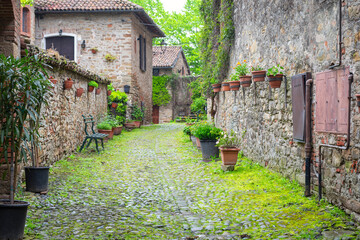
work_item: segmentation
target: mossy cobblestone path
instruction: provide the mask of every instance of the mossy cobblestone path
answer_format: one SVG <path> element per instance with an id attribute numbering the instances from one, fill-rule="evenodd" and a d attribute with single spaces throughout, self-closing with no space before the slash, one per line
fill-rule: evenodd
<path id="1" fill-rule="evenodd" d="M 99 155 L 91 150 L 81 154 L 76 154 L 55 164 L 51 170 L 49 193 L 45 195 L 36 195 L 19 191 L 19 197 L 30 202 L 25 239 L 195 239 L 239 239 L 243 238 L 262 239 L 299 239 L 330 238 L 334 236 L 347 235 L 349 239 L 355 239 L 359 232 L 355 223 L 341 211 L 326 203 L 318 204 L 315 199 L 303 197 L 301 187 L 244 158 L 240 162 L 234 172 L 224 173 L 220 170 L 220 162 L 202 163 L 200 153 L 182 133 L 183 124 L 168 124 L 145 127 L 117 136 L 105 145 L 106 150 Z"/>

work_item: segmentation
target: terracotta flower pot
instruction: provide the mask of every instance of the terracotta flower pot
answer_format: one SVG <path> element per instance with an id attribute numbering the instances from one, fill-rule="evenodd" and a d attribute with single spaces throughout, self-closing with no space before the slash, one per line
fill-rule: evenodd
<path id="1" fill-rule="evenodd" d="M 99 88 L 97 88 L 95 94 L 98 95 L 101 93 L 101 89 Z"/>
<path id="2" fill-rule="evenodd" d="M 201 149 L 201 146 L 200 139 L 196 137 L 196 145 L 198 149 Z"/>
<path id="3" fill-rule="evenodd" d="M 54 86 L 50 88 L 54 89 L 56 84 L 57 84 L 57 79 L 55 79 L 51 77 L 49 79 L 53 85 Z"/>
<path id="4" fill-rule="evenodd" d="M 110 139 L 114 138 L 113 137 L 113 131 L 112 130 L 108 130 L 98 129 L 98 133 L 108 134 L 108 135 L 105 139 L 105 140 Z"/>
<path id="5" fill-rule="evenodd" d="M 236 165 L 238 156 L 238 154 L 240 150 L 239 148 L 226 148 L 220 147 L 221 155 L 221 157 L 223 165 Z"/>
<path id="6" fill-rule="evenodd" d="M 240 81 L 231 81 L 229 82 L 230 86 L 230 90 L 233 91 L 238 91 L 240 87 Z"/>
<path id="7" fill-rule="evenodd" d="M 283 74 L 278 74 L 275 76 L 272 75 L 268 76 L 269 82 L 271 88 L 280 88 L 283 77 Z"/>
<path id="8" fill-rule="evenodd" d="M 130 123 L 126 123 L 123 125 L 127 128 L 131 128 L 129 129 L 136 128 L 135 124 L 132 122 Z"/>
<path id="9" fill-rule="evenodd" d="M 255 82 L 260 82 L 265 81 L 266 73 L 266 71 L 252 71 L 252 75 L 254 83 Z"/>
<path id="10" fill-rule="evenodd" d="M 112 106 L 111 104 L 112 108 L 117 108 L 118 104 L 119 103 L 113 102 L 112 101 Z"/>
<path id="11" fill-rule="evenodd" d="M 91 51 L 94 55 L 95 54 L 99 51 L 95 49 L 91 49 Z"/>
<path id="12" fill-rule="evenodd" d="M 230 91 L 230 86 L 229 82 L 226 82 L 222 83 L 221 87 L 222 85 L 221 91 Z"/>
<path id="13" fill-rule="evenodd" d="M 96 88 L 93 86 L 88 86 L 88 92 L 94 92 L 92 91 Z"/>
<path id="14" fill-rule="evenodd" d="M 112 92 L 113 91 L 109 90 L 107 92 L 107 96 L 110 96 Z"/>
<path id="15" fill-rule="evenodd" d="M 71 80 L 71 78 L 68 78 L 68 79 L 64 81 L 64 89 L 66 90 L 71 89 L 74 82 L 74 81 Z"/>
<path id="16" fill-rule="evenodd" d="M 220 92 L 221 90 L 221 84 L 212 84 L 213 92 Z"/>
<path id="17" fill-rule="evenodd" d="M 122 128 L 122 126 L 118 127 L 113 128 L 114 134 L 115 135 L 120 135 L 122 131 L 123 126 Z"/>
<path id="18" fill-rule="evenodd" d="M 140 128 L 141 124 L 141 121 L 135 121 L 133 122 L 137 128 Z"/>
<path id="19" fill-rule="evenodd" d="M 76 90 L 76 97 L 81 97 L 84 91 L 84 89 L 83 88 L 79 88 L 77 89 Z"/>
<path id="20" fill-rule="evenodd" d="M 358 108 L 358 109 L 360 113 L 360 94 L 355 94 Z"/>
<path id="21" fill-rule="evenodd" d="M 252 81 L 251 80 L 251 76 L 245 75 L 247 76 L 240 76 L 240 83 L 242 86 L 243 87 L 250 87 Z"/>

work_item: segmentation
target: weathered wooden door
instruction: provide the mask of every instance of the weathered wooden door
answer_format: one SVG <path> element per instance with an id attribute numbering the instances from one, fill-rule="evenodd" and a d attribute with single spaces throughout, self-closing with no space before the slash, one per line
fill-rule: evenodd
<path id="1" fill-rule="evenodd" d="M 65 56 L 66 58 L 70 60 L 74 60 L 74 37 L 68 36 L 57 36 L 55 37 L 47 37 L 46 40 L 46 49 L 48 49 L 50 48 L 54 49 L 60 53 L 60 55 Z"/>
<path id="2" fill-rule="evenodd" d="M 159 124 L 159 106 L 154 105 L 153 107 L 153 111 L 152 120 L 153 124 Z"/>

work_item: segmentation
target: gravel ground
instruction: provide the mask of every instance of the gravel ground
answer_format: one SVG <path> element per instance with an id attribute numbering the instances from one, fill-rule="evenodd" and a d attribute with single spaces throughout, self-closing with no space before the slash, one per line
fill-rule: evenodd
<path id="1" fill-rule="evenodd" d="M 239 163 L 234 172 L 222 173 L 219 162 L 201 163 L 201 154 L 181 132 L 184 124 L 167 124 L 143 127 L 130 132 L 125 132 L 105 144 L 105 151 L 98 155 L 91 146 L 86 152 L 73 155 L 56 163 L 51 169 L 49 191 L 46 196 L 19 191 L 18 198 L 29 201 L 31 205 L 29 209 L 25 235 L 25 239 L 251 239 L 311 239 L 315 238 L 334 239 L 356 239 L 359 234 L 356 224 L 340 210 L 324 202 L 319 205 L 314 198 L 306 198 L 302 196 L 303 189 L 295 183 L 291 182 L 244 158 Z"/>

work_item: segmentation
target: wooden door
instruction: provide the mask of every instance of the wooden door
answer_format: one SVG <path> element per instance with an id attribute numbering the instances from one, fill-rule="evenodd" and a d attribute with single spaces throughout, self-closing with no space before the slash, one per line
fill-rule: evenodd
<path id="1" fill-rule="evenodd" d="M 153 111 L 152 120 L 153 124 L 159 124 L 159 106 L 154 105 L 153 107 Z"/>

